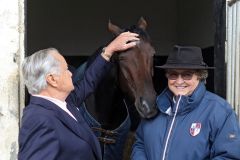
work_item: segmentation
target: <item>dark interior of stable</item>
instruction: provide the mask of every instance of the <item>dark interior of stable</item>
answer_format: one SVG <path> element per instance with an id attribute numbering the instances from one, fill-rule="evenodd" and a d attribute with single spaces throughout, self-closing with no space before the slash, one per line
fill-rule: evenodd
<path id="1" fill-rule="evenodd" d="M 36 51 L 44 48 L 53 47 L 57 48 L 64 56 L 70 65 L 77 67 L 83 62 L 99 47 L 109 42 L 114 36 L 108 31 L 107 26 L 109 19 L 113 23 L 124 28 L 137 23 L 138 19 L 142 16 L 146 19 L 148 26 L 147 30 L 151 38 L 157 53 L 154 59 L 154 65 L 161 65 L 165 63 L 168 54 L 175 44 L 186 45 L 193 45 L 200 46 L 203 52 L 204 60 L 210 67 L 216 64 L 216 55 L 215 51 L 217 25 L 215 11 L 215 1 L 204 0 L 198 1 L 184 0 L 186 1 L 155 1 L 151 0 L 147 1 L 112 1 L 108 0 L 102 1 L 82 1 L 74 0 L 70 1 L 64 0 L 60 1 L 54 0 L 49 1 L 45 0 L 37 1 L 32 1 L 28 0 L 26 4 L 27 11 L 26 12 L 26 55 L 30 55 Z M 155 87 L 158 94 L 166 85 L 166 80 L 164 76 L 164 71 L 155 68 L 155 73 L 153 78 Z M 215 71 L 211 70 L 206 85 L 208 90 L 215 92 L 216 88 L 214 77 Z"/>

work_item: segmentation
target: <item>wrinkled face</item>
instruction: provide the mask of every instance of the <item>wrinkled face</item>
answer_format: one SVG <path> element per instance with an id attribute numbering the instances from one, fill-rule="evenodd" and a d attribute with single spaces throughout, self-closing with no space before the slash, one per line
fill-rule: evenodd
<path id="1" fill-rule="evenodd" d="M 166 76 L 168 80 L 168 86 L 171 91 L 172 91 L 175 96 L 182 95 L 186 95 L 184 96 L 191 95 L 198 85 L 200 81 L 197 75 L 195 70 L 187 69 L 168 69 L 166 73 Z"/>
<path id="2" fill-rule="evenodd" d="M 57 80 L 57 85 L 58 83 L 57 89 L 60 91 L 58 92 L 66 93 L 68 95 L 74 88 L 72 81 L 72 73 L 68 70 L 68 66 L 63 56 L 58 53 L 52 53 L 52 54 L 60 63 L 60 73 L 59 75 L 55 75 Z"/>
<path id="3" fill-rule="evenodd" d="M 119 54 L 119 65 L 120 71 L 119 76 L 121 89 L 126 93 L 127 93 L 134 103 L 136 108 L 141 116 L 145 118 L 149 118 L 153 117 L 157 113 L 155 101 L 156 99 L 156 93 L 154 89 L 152 80 L 153 72 L 153 56 L 156 52 L 149 42 L 140 41 L 140 43 L 134 48 L 127 51 Z"/>

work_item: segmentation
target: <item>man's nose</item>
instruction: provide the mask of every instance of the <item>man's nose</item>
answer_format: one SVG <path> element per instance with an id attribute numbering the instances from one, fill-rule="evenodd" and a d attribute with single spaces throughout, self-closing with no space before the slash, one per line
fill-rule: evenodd
<path id="1" fill-rule="evenodd" d="M 69 75 L 72 77 L 72 72 L 71 72 L 68 70 Z"/>

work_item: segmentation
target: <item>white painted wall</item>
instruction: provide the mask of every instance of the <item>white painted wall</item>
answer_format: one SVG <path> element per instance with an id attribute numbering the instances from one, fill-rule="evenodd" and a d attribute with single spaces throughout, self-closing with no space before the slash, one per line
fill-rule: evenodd
<path id="1" fill-rule="evenodd" d="M 21 103 L 20 96 L 20 84 L 19 67 L 19 63 L 23 54 L 23 27 L 23 0 L 0 0 L 0 49 L 1 47 L 0 56 L 0 118 L 0 160 L 13 160 L 17 159 L 18 143 L 17 144 L 19 125 L 19 107 Z"/>

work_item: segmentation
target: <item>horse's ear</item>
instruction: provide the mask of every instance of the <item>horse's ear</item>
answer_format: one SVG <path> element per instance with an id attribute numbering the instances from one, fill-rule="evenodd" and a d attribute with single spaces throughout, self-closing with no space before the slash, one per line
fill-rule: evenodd
<path id="1" fill-rule="evenodd" d="M 146 20 L 142 17 L 141 17 L 138 22 L 138 27 L 144 30 L 146 30 L 147 24 Z"/>
<path id="2" fill-rule="evenodd" d="M 108 28 L 110 32 L 114 33 L 115 35 L 119 35 L 120 34 L 124 31 L 123 30 L 117 26 L 111 23 L 110 19 L 108 23 Z"/>

